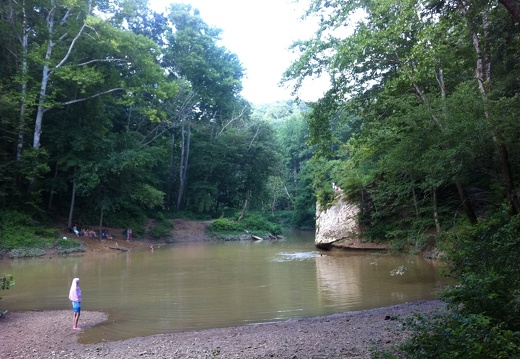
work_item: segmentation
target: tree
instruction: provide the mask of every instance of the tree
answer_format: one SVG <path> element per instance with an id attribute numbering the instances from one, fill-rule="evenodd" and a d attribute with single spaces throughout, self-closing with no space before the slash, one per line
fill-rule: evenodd
<path id="1" fill-rule="evenodd" d="M 315 39 L 294 44 L 300 49 L 302 56 L 286 73 L 286 79 L 300 79 L 317 71 L 330 72 L 332 80 L 332 88 L 326 96 L 318 102 L 319 110 L 311 126 L 311 141 L 323 145 L 322 150 L 331 153 L 327 147 L 334 141 L 329 125 L 330 119 L 347 103 L 352 105 L 347 110 L 359 115 L 363 124 L 361 137 L 371 138 L 371 146 L 377 149 L 372 160 L 380 163 L 380 169 L 373 172 L 373 180 L 399 183 L 401 178 L 407 178 L 412 206 L 417 208 L 417 190 L 432 199 L 432 218 L 438 231 L 440 225 L 438 213 L 438 191 L 449 187 L 451 182 L 455 185 L 461 204 L 466 210 L 468 219 L 474 223 L 477 219 L 472 204 L 474 199 L 467 194 L 466 186 L 475 170 L 480 171 L 472 162 L 476 155 L 458 145 L 466 132 L 452 133 L 455 118 L 462 119 L 458 110 L 449 105 L 459 86 L 469 81 L 475 68 L 467 65 L 474 54 L 474 43 L 465 40 L 472 28 L 455 16 L 455 12 L 446 10 L 441 17 L 434 15 L 416 1 L 400 2 L 381 1 L 372 3 L 355 3 L 327 2 L 326 7 L 321 1 L 314 1 L 310 11 L 324 18 Z M 498 138 L 481 126 L 480 116 L 488 118 L 484 107 L 476 106 L 480 113 L 474 112 L 463 120 L 466 129 L 488 132 L 495 143 Z M 501 153 L 499 145 L 496 152 L 505 154 L 499 156 L 507 197 L 514 209 L 514 190 L 507 169 L 507 150 Z M 360 10 L 365 17 L 358 17 L 353 33 L 345 38 L 341 29 Z M 458 94 L 465 93 L 473 102 L 475 87 L 463 86 L 453 100 L 459 101 Z M 469 148 L 477 152 L 490 149 L 487 145 L 481 148 L 475 141 Z M 396 177 L 390 177 L 390 163 L 396 163 Z M 431 128 L 436 136 L 424 138 L 424 130 Z M 422 144 L 412 153 L 409 147 L 414 144 Z M 388 198 L 392 198 L 394 191 L 386 191 Z M 402 145 L 403 152 L 391 150 Z M 420 116 L 431 121 L 416 121 Z M 439 166 L 432 166 L 432 158 L 437 162 Z M 455 51 L 449 44 L 457 44 Z M 425 157 L 425 148 L 431 149 Z M 470 131 L 468 139 L 475 137 Z M 404 158 L 414 153 L 408 161 Z M 487 128 L 493 128 L 489 122 Z M 383 190 L 380 184 L 376 188 Z"/>
<path id="2" fill-rule="evenodd" d="M 191 6 L 174 4 L 170 8 L 168 17 L 173 27 L 165 33 L 166 47 L 164 51 L 163 66 L 169 70 L 170 78 L 185 78 L 189 83 L 193 91 L 193 102 L 197 104 L 192 109 L 191 116 L 184 116 L 179 126 L 181 130 L 179 182 L 177 204 L 177 210 L 181 209 L 185 200 L 184 196 L 188 178 L 189 159 L 192 143 L 191 131 L 195 123 L 213 121 L 212 124 L 219 124 L 224 128 L 229 120 L 234 118 L 236 110 L 248 106 L 239 96 L 243 71 L 236 55 L 217 45 L 221 30 L 209 27 L 201 18 L 198 10 L 193 10 Z"/>

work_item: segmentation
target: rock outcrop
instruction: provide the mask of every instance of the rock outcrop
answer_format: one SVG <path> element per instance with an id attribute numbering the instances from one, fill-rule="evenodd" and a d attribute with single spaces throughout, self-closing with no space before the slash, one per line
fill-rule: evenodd
<path id="1" fill-rule="evenodd" d="M 318 248 L 327 249 L 337 248 L 348 249 L 363 249 L 382 250 L 386 249 L 386 245 L 368 242 L 363 242 L 360 237 L 359 224 L 358 220 L 359 208 L 357 204 L 350 202 L 340 193 L 338 193 L 334 204 L 327 208 L 321 208 L 317 204 L 316 217 L 316 229 L 315 244 Z"/>

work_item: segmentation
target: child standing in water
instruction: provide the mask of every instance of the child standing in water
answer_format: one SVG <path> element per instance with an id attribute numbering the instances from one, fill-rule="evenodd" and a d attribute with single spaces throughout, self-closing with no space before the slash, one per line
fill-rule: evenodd
<path id="1" fill-rule="evenodd" d="M 73 330 L 78 330 L 82 329 L 78 327 L 78 323 L 81 311 L 81 300 L 82 302 L 81 294 L 81 290 L 79 286 L 79 278 L 74 278 L 71 286 L 69 294 L 69 298 L 72 302 L 73 312 Z"/>

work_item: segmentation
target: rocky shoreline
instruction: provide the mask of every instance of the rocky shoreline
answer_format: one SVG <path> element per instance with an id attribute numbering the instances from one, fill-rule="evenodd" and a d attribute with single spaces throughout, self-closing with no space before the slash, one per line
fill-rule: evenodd
<path id="1" fill-rule="evenodd" d="M 436 300 L 429 300 L 406 303 L 394 306 L 327 316 L 228 328 L 220 328 L 189 332 L 162 334 L 119 341 L 90 344 L 78 344 L 81 332 L 72 330 L 71 311 L 52 311 L 10 312 L 0 320 L 0 358 L 206 358 L 370 358 L 371 352 L 396 345 L 406 337 L 401 318 L 410 317 L 415 313 L 424 314 L 442 311 L 445 307 L 444 303 Z M 94 327 L 107 319 L 105 313 L 85 311 L 80 318 L 80 326 L 85 329 Z"/>

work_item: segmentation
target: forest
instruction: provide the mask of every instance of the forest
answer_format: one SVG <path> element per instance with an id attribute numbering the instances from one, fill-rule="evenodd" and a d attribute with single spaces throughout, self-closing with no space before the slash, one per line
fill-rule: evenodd
<path id="1" fill-rule="evenodd" d="M 1 4 L 0 30 L 3 35 L 1 62 L 0 109 L 0 210 L 6 222 L 44 222 L 46 217 L 59 218 L 70 228 L 75 224 L 140 228 L 147 218 L 162 218 L 187 213 L 198 218 L 216 218 L 254 211 L 271 216 L 280 212 L 287 226 L 312 228 L 315 203 L 308 183 L 299 184 L 300 168 L 313 155 L 306 145 L 305 104 L 289 101 L 254 107 L 240 95 L 245 71 L 238 57 L 219 44 L 221 31 L 206 24 L 198 10 L 183 4 L 172 4 L 164 15 L 149 9 L 147 1 L 70 1 L 52 0 L 47 1 L 8 1 Z"/>
<path id="2" fill-rule="evenodd" d="M 392 250 L 420 253 L 429 248 L 447 263 L 446 273 L 457 279 L 458 285 L 441 291 L 452 310 L 431 321 L 421 317 L 409 324 L 416 332 L 399 353 L 380 353 L 385 357 L 450 358 L 518 358 L 520 348 L 520 202 L 517 189 L 520 176 L 520 63 L 520 4 L 515 0 L 382 0 L 364 1 L 310 0 L 306 16 L 320 24 L 313 38 L 295 42 L 290 50 L 299 55 L 280 80 L 297 90 L 307 77 L 329 76 L 330 88 L 322 98 L 309 104 L 294 100 L 255 107 L 240 95 L 245 70 L 237 56 L 218 44 L 221 30 L 207 25 L 198 10 L 184 4 L 172 4 L 163 15 L 150 10 L 146 0 L 26 0 L 22 2 L 8 0 L 0 3 L 0 30 L 2 38 L 0 57 L 0 245 L 8 248 L 13 226 L 44 223 L 49 218 L 63 218 L 64 226 L 82 223 L 138 228 L 148 218 L 168 218 L 185 212 L 198 218 L 240 218 L 256 212 L 286 227 L 313 228 L 316 202 L 325 207 L 334 202 L 333 181 L 350 200 L 360 204 L 360 222 L 364 239 L 388 242 Z"/>

